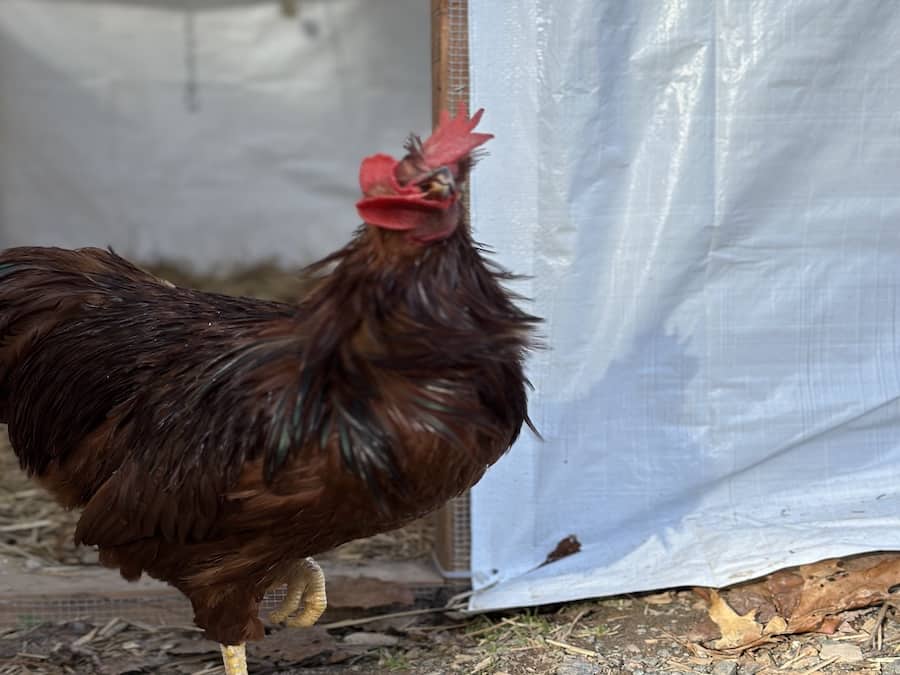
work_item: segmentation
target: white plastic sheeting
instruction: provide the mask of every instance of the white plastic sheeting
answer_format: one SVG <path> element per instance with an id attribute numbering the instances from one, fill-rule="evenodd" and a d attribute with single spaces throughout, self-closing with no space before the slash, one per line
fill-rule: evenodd
<path id="1" fill-rule="evenodd" d="M 302 0 L 295 18 L 284 17 L 276 0 L 1 0 L 0 5 L 0 247 L 25 244 L 74 246 L 111 245 L 122 253 L 147 261 L 163 258 L 186 260 L 201 268 L 274 259 L 285 264 L 304 264 L 342 244 L 357 224 L 358 168 L 362 155 L 383 151 L 397 153 L 409 132 L 430 128 L 430 7 L 420 0 Z"/>
<path id="2" fill-rule="evenodd" d="M 545 318 L 549 349 L 531 362 L 534 418 L 546 442 L 526 435 L 473 492 L 473 608 L 484 609 L 690 584 L 722 585 L 819 558 L 900 546 L 900 345 L 897 306 L 900 277 L 900 14 L 892 2 L 848 3 L 842 0 L 668 0 L 653 3 L 608 0 L 470 0 L 472 105 L 487 107 L 483 128 L 496 133 L 473 185 L 473 216 L 479 237 L 495 247 L 503 264 L 535 278 L 519 285 Z M 539 568 L 559 540 L 574 533 L 583 545 L 582 552 Z"/>

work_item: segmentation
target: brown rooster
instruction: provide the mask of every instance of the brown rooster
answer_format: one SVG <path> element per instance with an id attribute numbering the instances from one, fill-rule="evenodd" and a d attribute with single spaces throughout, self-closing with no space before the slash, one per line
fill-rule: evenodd
<path id="1" fill-rule="evenodd" d="M 458 190 L 468 176 L 475 149 L 492 136 L 473 132 L 482 112 L 469 119 L 462 108 L 454 119 L 445 113 L 427 142 L 412 136 L 402 161 L 380 154 L 363 161 L 359 177 L 364 196 L 356 206 L 365 223 L 347 246 L 312 266 L 313 287 L 296 305 L 232 297 L 176 287 L 147 273 L 109 251 L 97 249 L 16 248 L 0 253 L 0 415 L 22 466 L 65 506 L 82 510 L 75 541 L 99 547 L 101 561 L 132 581 L 145 573 L 172 584 L 191 600 L 197 625 L 222 645 L 227 674 L 247 673 L 243 642 L 264 637 L 258 603 L 269 588 L 287 582 L 288 596 L 273 620 L 295 626 L 312 625 L 326 608 L 324 578 L 311 556 L 350 540 L 396 528 L 427 513 L 470 486 L 509 448 L 528 419 L 523 363 L 537 319 L 518 309 L 502 284 L 512 276 L 485 260 L 464 219 Z"/>

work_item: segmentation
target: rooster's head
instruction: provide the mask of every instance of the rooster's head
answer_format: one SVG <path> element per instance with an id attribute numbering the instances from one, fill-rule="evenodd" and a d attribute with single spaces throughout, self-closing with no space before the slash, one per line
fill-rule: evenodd
<path id="1" fill-rule="evenodd" d="M 479 109 L 470 119 L 466 114 L 464 104 L 460 104 L 455 118 L 442 110 L 437 128 L 424 143 L 418 136 L 412 136 L 406 146 L 407 154 L 399 161 L 389 155 L 380 154 L 365 158 L 360 169 L 360 185 L 364 196 L 357 204 L 358 213 L 367 224 L 384 229 L 406 232 L 411 240 L 424 243 L 441 240 L 451 235 L 460 222 L 459 190 L 467 178 L 474 158 L 474 150 L 494 136 L 474 131 L 484 111 Z"/>

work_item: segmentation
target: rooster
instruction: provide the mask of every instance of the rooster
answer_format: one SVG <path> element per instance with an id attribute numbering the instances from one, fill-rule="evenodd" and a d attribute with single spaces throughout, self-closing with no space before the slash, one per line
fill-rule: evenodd
<path id="1" fill-rule="evenodd" d="M 503 284 L 514 277 L 487 260 L 465 221 L 460 192 L 481 146 L 493 136 L 474 132 L 483 110 L 469 118 L 462 107 L 454 118 L 444 112 L 434 133 L 424 142 L 412 135 L 401 160 L 378 154 L 361 162 L 359 211 L 363 224 L 346 246 L 307 269 L 313 285 L 294 305 L 234 297 L 177 287 L 144 271 L 109 250 L 16 247 L 0 253 L 0 413 L 21 466 L 66 507 L 81 510 L 74 540 L 98 548 L 101 562 L 132 581 L 146 574 L 169 583 L 191 600 L 196 624 L 221 645 L 227 675 L 246 674 L 245 641 L 264 638 L 258 605 L 268 588 L 287 583 L 286 599 L 270 620 L 292 626 L 312 626 L 326 608 L 325 578 L 312 556 L 348 541 L 396 528 L 427 514 L 471 486 L 509 448 L 528 419 L 524 364 L 538 319 L 521 310 Z"/>

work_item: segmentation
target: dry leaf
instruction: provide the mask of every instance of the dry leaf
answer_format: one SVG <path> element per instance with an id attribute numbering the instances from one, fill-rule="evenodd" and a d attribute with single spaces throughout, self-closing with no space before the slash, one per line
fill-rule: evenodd
<path id="1" fill-rule="evenodd" d="M 834 633 L 841 624 L 840 612 L 872 606 L 892 598 L 891 590 L 900 583 L 900 553 L 878 553 L 828 560 L 778 571 L 758 580 L 744 583 L 719 591 L 708 589 L 694 589 L 707 600 L 709 616 L 719 627 L 720 638 L 703 644 L 721 650 L 743 650 L 771 640 L 774 636 L 809 632 Z"/>
<path id="2" fill-rule="evenodd" d="M 755 621 L 756 610 L 752 609 L 743 615 L 737 614 L 725 601 L 718 592 L 713 590 L 710 595 L 710 602 L 708 610 L 710 617 L 720 629 L 721 637 L 712 644 L 714 648 L 720 650 L 734 649 L 758 641 L 763 635 L 762 627 Z"/>

